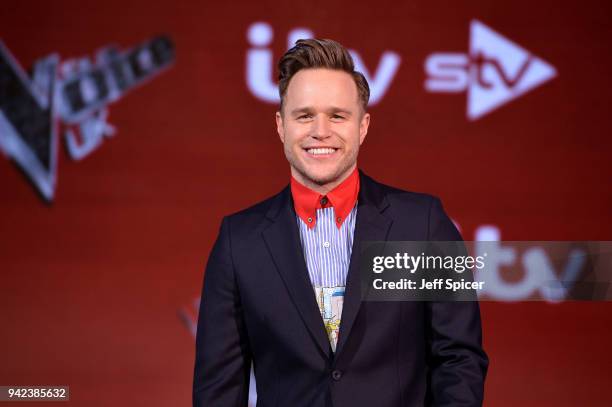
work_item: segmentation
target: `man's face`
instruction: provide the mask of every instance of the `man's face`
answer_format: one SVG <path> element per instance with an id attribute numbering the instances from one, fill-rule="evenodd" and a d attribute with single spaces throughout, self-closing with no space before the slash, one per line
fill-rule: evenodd
<path id="1" fill-rule="evenodd" d="M 317 68 L 300 70 L 290 80 L 284 100 L 283 112 L 276 112 L 277 130 L 284 147 L 286 157 L 290 164 L 292 176 L 306 186 L 313 187 L 333 188 L 348 176 L 355 167 L 359 149 L 366 136 L 370 118 L 369 114 L 364 113 L 359 100 L 357 87 L 351 75 L 343 71 Z"/>

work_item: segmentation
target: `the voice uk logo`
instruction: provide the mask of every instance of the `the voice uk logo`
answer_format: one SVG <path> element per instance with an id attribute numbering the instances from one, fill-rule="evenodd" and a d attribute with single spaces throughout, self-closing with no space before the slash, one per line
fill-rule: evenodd
<path id="1" fill-rule="evenodd" d="M 433 53 L 425 60 L 425 70 L 426 74 L 425 89 L 433 93 L 458 93 L 467 91 L 467 116 L 469 120 L 476 120 L 505 104 L 521 96 L 555 77 L 557 73 L 554 67 L 479 21 L 472 20 L 470 28 L 470 40 L 469 53 Z"/>
<path id="2" fill-rule="evenodd" d="M 146 82 L 170 66 L 174 60 L 174 46 L 169 37 L 160 36 L 123 51 L 113 46 L 102 48 L 96 54 L 95 60 L 85 57 L 60 61 L 59 55 L 55 53 L 41 59 L 34 64 L 32 76 L 28 75 L 5 45 L 0 40 L 0 150 L 20 168 L 46 203 L 53 201 L 57 181 L 58 129 L 64 137 L 66 149 L 71 159 L 78 161 L 84 158 L 100 147 L 105 138 L 115 135 L 115 129 L 108 121 L 108 105 L 123 97 L 129 90 Z"/>

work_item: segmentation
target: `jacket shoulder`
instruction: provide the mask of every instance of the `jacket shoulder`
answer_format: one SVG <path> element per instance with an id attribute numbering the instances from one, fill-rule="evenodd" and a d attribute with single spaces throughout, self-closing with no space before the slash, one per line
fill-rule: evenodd
<path id="1" fill-rule="evenodd" d="M 376 181 L 371 178 L 366 176 L 369 182 L 373 183 L 382 195 L 384 195 L 391 206 L 402 207 L 408 206 L 412 208 L 421 208 L 429 210 L 433 204 L 440 203 L 440 199 L 436 196 L 428 193 L 419 192 L 403 189 Z"/>
<path id="2" fill-rule="evenodd" d="M 440 199 L 436 196 L 431 194 L 406 190 L 383 184 L 374 181 L 376 188 L 378 188 L 379 194 L 384 195 L 388 205 L 386 212 L 396 222 L 400 229 L 405 230 L 410 232 L 410 239 L 404 237 L 404 240 L 461 240 L 461 236 L 445 211 Z"/>
<path id="3" fill-rule="evenodd" d="M 230 223 L 232 230 L 242 230 L 255 231 L 268 224 L 267 215 L 276 210 L 281 206 L 289 190 L 289 186 L 286 186 L 285 188 L 276 194 L 269 197 L 246 208 L 225 216 L 226 220 Z"/>

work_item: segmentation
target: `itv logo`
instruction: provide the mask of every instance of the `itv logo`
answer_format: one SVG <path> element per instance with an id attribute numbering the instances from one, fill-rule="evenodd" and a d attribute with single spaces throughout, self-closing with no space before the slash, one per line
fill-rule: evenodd
<path id="1" fill-rule="evenodd" d="M 249 90 L 256 98 L 268 103 L 280 103 L 277 82 L 272 79 L 276 62 L 271 49 L 267 48 L 272 42 L 274 38 L 273 28 L 267 23 L 263 22 L 255 22 L 247 29 L 247 39 L 251 48 L 246 51 L 246 83 Z M 400 56 L 392 51 L 384 51 L 381 56 L 377 68 L 371 72 L 365 65 L 359 53 L 354 50 L 349 50 L 354 61 L 356 69 L 364 75 L 370 85 L 370 96 L 369 105 L 373 106 L 382 100 L 393 80 L 401 62 Z M 307 28 L 295 28 L 289 32 L 287 40 L 287 48 L 291 48 L 298 39 L 314 38 L 313 32 Z"/>
<path id="2" fill-rule="evenodd" d="M 433 93 L 457 93 L 467 91 L 467 116 L 469 120 L 476 120 L 507 103 L 521 96 L 557 76 L 555 68 L 546 62 L 479 21 L 472 20 L 470 28 L 470 39 L 469 54 L 461 53 L 433 53 L 425 61 L 425 70 L 427 78 L 424 85 L 426 90 Z"/>

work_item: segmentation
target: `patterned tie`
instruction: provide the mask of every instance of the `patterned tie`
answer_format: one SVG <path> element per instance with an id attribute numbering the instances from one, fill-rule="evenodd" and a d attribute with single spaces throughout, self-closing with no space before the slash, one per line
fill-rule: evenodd
<path id="1" fill-rule="evenodd" d="M 345 290 L 345 286 L 336 286 L 334 287 L 314 287 L 315 294 L 317 302 L 332 349 L 335 353 L 338 337 Z"/>

